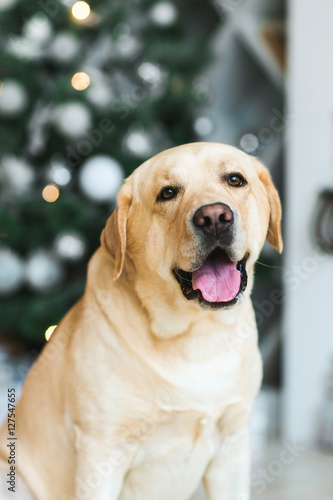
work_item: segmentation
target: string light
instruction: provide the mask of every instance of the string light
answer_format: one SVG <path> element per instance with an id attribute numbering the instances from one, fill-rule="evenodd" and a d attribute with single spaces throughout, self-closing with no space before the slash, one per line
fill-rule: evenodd
<path id="1" fill-rule="evenodd" d="M 71 82 L 73 88 L 79 91 L 84 90 L 90 85 L 90 79 L 89 75 L 84 72 L 78 72 L 73 75 Z"/>
<path id="2" fill-rule="evenodd" d="M 72 8 L 72 14 L 75 19 L 80 20 L 85 20 L 90 14 L 90 8 L 89 4 L 84 1 L 78 1 L 76 2 L 75 2 Z"/>
<path id="3" fill-rule="evenodd" d="M 52 184 L 49 184 L 44 187 L 42 194 L 44 200 L 50 203 L 53 202 L 54 202 L 58 199 L 60 192 L 59 194 L 59 189 L 56 185 Z"/>
<path id="4" fill-rule="evenodd" d="M 45 332 L 45 337 L 48 342 L 51 337 L 53 333 L 57 326 L 58 325 L 53 325 L 49 327 L 48 327 L 46 331 Z"/>

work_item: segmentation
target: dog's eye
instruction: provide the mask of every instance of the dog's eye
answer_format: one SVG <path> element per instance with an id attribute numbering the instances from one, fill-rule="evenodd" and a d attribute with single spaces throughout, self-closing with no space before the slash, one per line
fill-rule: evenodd
<path id="1" fill-rule="evenodd" d="M 173 198 L 177 195 L 178 191 L 178 189 L 173 187 L 169 187 L 171 186 L 164 188 L 160 193 L 157 198 L 157 201 L 164 201 L 169 200 Z"/>
<path id="2" fill-rule="evenodd" d="M 242 186 L 246 184 L 246 181 L 242 175 L 238 174 L 231 174 L 228 178 L 228 182 L 230 186 L 237 187 L 238 187 Z"/>

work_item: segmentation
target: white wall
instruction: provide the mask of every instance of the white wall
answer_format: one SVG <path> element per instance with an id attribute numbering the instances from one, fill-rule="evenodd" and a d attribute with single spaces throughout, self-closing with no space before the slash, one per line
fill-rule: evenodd
<path id="1" fill-rule="evenodd" d="M 290 119 L 288 127 L 287 167 L 286 174 L 287 204 L 284 211 L 286 248 L 284 266 L 290 274 L 285 286 L 286 297 L 284 319 L 284 376 L 285 384 L 283 414 L 283 431 L 288 438 L 309 443 L 315 439 L 316 421 L 323 393 L 323 382 L 333 356 L 333 258 L 327 256 L 320 260 L 315 255 L 315 244 L 311 234 L 315 206 L 318 193 L 324 188 L 333 187 L 333 0 L 289 0 L 289 63 L 288 96 Z"/>

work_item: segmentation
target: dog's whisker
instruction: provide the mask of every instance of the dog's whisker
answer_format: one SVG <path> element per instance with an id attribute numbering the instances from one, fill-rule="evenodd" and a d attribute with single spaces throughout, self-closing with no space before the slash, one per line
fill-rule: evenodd
<path id="1" fill-rule="evenodd" d="M 190 279 L 188 279 L 180 275 L 176 269 L 177 268 L 174 268 L 174 272 L 182 281 L 186 281 L 191 284 L 192 284 L 192 280 Z"/>
<path id="2" fill-rule="evenodd" d="M 267 264 L 264 263 L 259 261 L 258 259 L 256 262 L 256 263 L 268 268 L 275 269 L 283 270 L 283 267 L 281 266 L 275 266 Z"/>

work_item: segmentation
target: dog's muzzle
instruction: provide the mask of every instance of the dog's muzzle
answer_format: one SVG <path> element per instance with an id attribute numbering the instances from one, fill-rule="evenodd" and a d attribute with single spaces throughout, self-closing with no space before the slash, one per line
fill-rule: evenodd
<path id="1" fill-rule="evenodd" d="M 187 300 L 197 300 L 201 305 L 214 309 L 232 306 L 238 302 L 246 288 L 247 284 L 246 262 L 249 254 L 246 254 L 243 259 L 237 262 L 231 260 L 225 250 L 218 246 L 213 250 L 203 262 L 199 268 L 191 272 L 183 270 L 179 268 L 174 268 L 173 273 L 180 286 L 183 293 Z"/>

